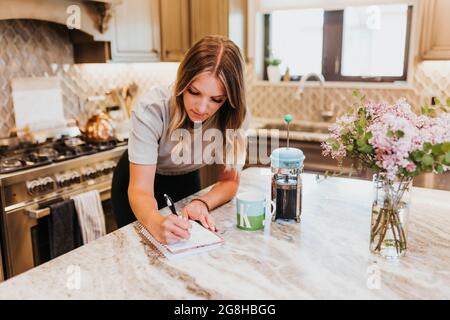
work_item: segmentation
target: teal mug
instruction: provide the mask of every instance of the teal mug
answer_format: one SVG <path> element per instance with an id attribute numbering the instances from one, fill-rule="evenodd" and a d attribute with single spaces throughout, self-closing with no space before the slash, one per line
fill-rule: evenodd
<path id="1" fill-rule="evenodd" d="M 267 199 L 263 193 L 257 192 L 244 192 L 239 194 L 236 196 L 237 214 L 237 227 L 242 230 L 253 231 L 264 229 L 265 224 L 270 223 L 272 216 L 275 211 L 275 203 Z"/>

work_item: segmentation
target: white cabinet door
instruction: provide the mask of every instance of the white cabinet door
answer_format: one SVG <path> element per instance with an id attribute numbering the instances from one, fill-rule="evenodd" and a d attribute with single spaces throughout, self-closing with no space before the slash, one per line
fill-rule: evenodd
<path id="1" fill-rule="evenodd" d="M 156 61 L 160 61 L 159 0 L 124 0 L 116 6 L 113 18 L 111 22 L 112 35 L 111 44 L 111 51 L 112 61 L 117 62 L 133 62 Z"/>

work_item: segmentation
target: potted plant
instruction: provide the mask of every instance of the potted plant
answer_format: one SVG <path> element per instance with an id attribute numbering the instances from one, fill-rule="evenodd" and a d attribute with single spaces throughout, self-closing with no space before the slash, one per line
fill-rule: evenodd
<path id="1" fill-rule="evenodd" d="M 269 82 L 275 83 L 280 81 L 281 79 L 281 75 L 280 71 L 279 66 L 282 62 L 279 58 L 274 57 L 274 56 L 271 49 L 269 49 L 269 56 L 265 59 L 267 66 L 267 73 Z"/>

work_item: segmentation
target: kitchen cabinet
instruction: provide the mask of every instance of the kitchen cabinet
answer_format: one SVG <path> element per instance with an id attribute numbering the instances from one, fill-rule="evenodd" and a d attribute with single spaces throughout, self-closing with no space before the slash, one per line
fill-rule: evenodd
<path id="1" fill-rule="evenodd" d="M 180 61 L 188 50 L 190 46 L 189 21 L 189 0 L 160 0 L 161 36 L 161 59 L 164 61 Z"/>
<path id="2" fill-rule="evenodd" d="M 240 48 L 245 56 L 246 48 L 246 27 L 247 5 L 247 0 L 191 0 L 191 38 L 192 44 L 199 40 L 206 35 L 216 34 L 226 36 L 235 42 Z"/>
<path id="3" fill-rule="evenodd" d="M 160 2 L 157 0 L 124 0 L 115 6 L 114 14 L 111 20 L 111 57 L 113 62 L 143 62 L 156 61 L 160 60 L 160 37 L 159 14 L 159 6 Z"/>
<path id="4" fill-rule="evenodd" d="M 207 35 L 222 35 L 228 37 L 235 42 L 246 57 L 246 34 L 247 0 L 160 0 L 161 20 L 161 34 L 162 60 L 167 61 L 180 61 L 188 49 L 199 40 Z"/>
<path id="5" fill-rule="evenodd" d="M 426 1 L 420 1 L 420 10 L 422 19 L 421 30 L 421 37 L 420 46 L 421 58 L 424 60 L 450 60 L 450 19 L 448 18 L 450 15 L 450 1 L 446 0 L 428 0 Z"/>

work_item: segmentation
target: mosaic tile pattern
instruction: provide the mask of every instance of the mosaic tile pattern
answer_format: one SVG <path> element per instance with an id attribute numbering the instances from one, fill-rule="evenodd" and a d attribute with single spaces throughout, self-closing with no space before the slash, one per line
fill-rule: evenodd
<path id="1" fill-rule="evenodd" d="M 6 20 L 0 22 L 0 136 L 6 136 L 10 128 L 14 127 L 14 120 L 10 82 L 13 78 L 51 75 L 55 74 L 60 77 L 66 118 L 82 119 L 85 114 L 82 109 L 83 101 L 89 96 L 103 94 L 109 90 L 136 82 L 142 92 L 154 85 L 172 83 L 176 77 L 177 63 L 95 64 L 73 65 L 73 51 L 67 28 L 52 23 L 29 20 Z M 259 85 L 255 78 L 252 66 L 248 65 L 246 72 L 248 105 L 254 117 L 279 118 L 290 112 L 296 119 L 322 121 L 319 110 L 320 92 L 319 88 L 306 88 L 300 100 L 295 98 L 297 90 L 296 86 Z M 450 97 L 450 61 L 424 61 L 416 67 L 412 88 L 398 90 L 358 89 L 370 99 L 393 102 L 404 96 L 417 111 L 420 105 L 434 96 L 444 100 Z M 351 103 L 353 88 L 325 88 L 325 108 L 334 109 L 336 115 L 341 115 Z M 51 64 L 59 64 L 59 68 L 54 74 Z"/>
<path id="2" fill-rule="evenodd" d="M 37 77 L 44 76 L 52 73 L 51 63 L 64 64 L 69 64 L 73 63 L 73 49 L 70 43 L 69 36 L 65 27 L 50 23 L 30 20 L 2 20 L 0 23 L 0 110 L 1 114 L 0 119 L 0 136 L 7 136 L 8 130 L 14 126 L 14 118 L 11 91 L 11 79 L 21 77 Z"/>

